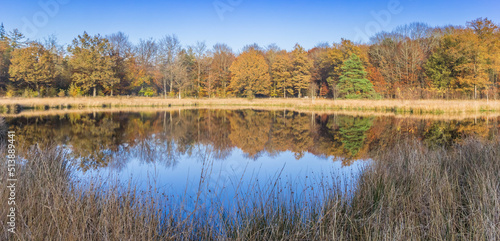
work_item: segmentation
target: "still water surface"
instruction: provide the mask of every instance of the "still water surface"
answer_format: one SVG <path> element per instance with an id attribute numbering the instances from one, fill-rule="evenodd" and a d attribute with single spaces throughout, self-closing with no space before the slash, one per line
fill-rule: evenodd
<path id="1" fill-rule="evenodd" d="M 258 193 L 267 194 L 274 188 L 286 189 L 298 198 L 305 200 L 321 198 L 335 183 L 343 190 L 349 191 L 355 187 L 355 181 L 362 169 L 371 163 L 376 152 L 383 151 L 405 138 L 416 138 L 431 146 L 451 146 L 469 136 L 490 139 L 500 128 L 500 118 L 476 118 L 456 120 L 431 120 L 423 118 L 412 118 L 361 116 L 301 113 L 288 111 L 190 109 L 184 110 L 153 112 L 122 112 L 74 113 L 28 117 L 10 117 L 6 119 L 7 125 L 15 131 L 20 145 L 27 146 L 37 143 L 42 148 L 54 144 L 67 149 L 75 159 L 73 164 L 78 170 L 77 174 L 83 181 L 98 177 L 116 180 L 126 183 L 131 182 L 141 190 L 148 190 L 152 187 L 168 199 L 190 203 L 190 208 L 194 208 L 194 202 L 210 202 L 210 196 L 229 204 L 235 199 L 260 197 Z"/>

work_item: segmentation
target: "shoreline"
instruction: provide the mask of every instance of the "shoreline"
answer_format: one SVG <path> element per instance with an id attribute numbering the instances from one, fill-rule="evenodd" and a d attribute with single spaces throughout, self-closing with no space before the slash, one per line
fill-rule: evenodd
<path id="1" fill-rule="evenodd" d="M 274 98 L 257 99 L 250 100 L 242 98 L 186 99 L 167 99 L 156 97 L 121 97 L 81 97 L 77 98 L 67 97 L 37 98 L 0 98 L 0 113 L 15 113 L 25 109 L 36 110 L 63 109 L 104 108 L 129 107 L 236 107 L 240 108 L 259 107 L 269 108 L 274 107 L 298 111 L 302 110 L 317 111 L 342 111 L 386 113 L 425 114 L 462 114 L 471 113 L 478 114 L 496 112 L 500 112 L 500 100 L 384 100 L 358 100 L 300 99 L 292 98 L 288 99 Z"/>
<path id="2" fill-rule="evenodd" d="M 181 106 L 163 107 L 109 107 L 105 108 L 99 107 L 89 107 L 75 108 L 53 109 L 44 110 L 36 109 L 26 109 L 16 113 L 0 113 L 0 117 L 9 118 L 15 118 L 24 117 L 26 118 L 40 116 L 53 116 L 71 114 L 107 113 L 138 112 L 148 113 L 161 112 L 171 112 L 191 110 L 229 110 L 233 111 L 240 110 L 271 111 L 291 111 L 305 114 L 320 115 L 342 115 L 368 117 L 387 117 L 417 119 L 440 120 L 459 120 L 481 118 L 491 119 L 500 118 L 500 112 L 481 112 L 477 113 L 471 112 L 462 112 L 433 114 L 427 113 L 419 114 L 387 112 L 365 111 L 331 110 L 318 110 L 300 109 L 281 107 L 238 106 Z"/>

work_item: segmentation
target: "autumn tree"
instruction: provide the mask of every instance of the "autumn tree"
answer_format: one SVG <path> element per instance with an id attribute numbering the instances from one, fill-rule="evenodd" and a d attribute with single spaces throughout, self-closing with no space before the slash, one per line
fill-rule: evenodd
<path id="1" fill-rule="evenodd" d="M 494 32 L 499 28 L 488 20 L 481 19 L 468 23 L 468 28 L 454 27 L 449 27 L 443 30 L 444 34 L 437 49 L 428 59 L 425 66 L 426 72 L 436 88 L 442 92 L 444 88 L 451 89 L 468 95 L 476 99 L 482 91 L 488 97 L 490 88 L 493 84 L 495 79 L 490 76 L 498 68 L 497 55 L 498 51 L 496 47 L 498 40 L 495 40 Z"/>
<path id="2" fill-rule="evenodd" d="M 200 90 L 199 95 L 201 97 L 202 97 L 206 96 L 211 97 L 213 92 L 215 88 L 213 82 L 213 74 L 212 67 L 213 59 L 212 55 L 210 51 L 207 51 L 207 53 L 205 57 L 200 60 L 201 66 Z"/>
<path id="3" fill-rule="evenodd" d="M 318 86 L 319 90 L 319 96 L 325 96 L 329 93 L 328 86 L 328 82 L 327 80 L 329 76 L 330 68 L 325 65 L 327 61 L 328 53 L 330 47 L 327 42 L 316 46 L 312 49 L 308 51 L 308 55 L 312 62 L 311 77 L 311 81 Z"/>
<path id="4" fill-rule="evenodd" d="M 339 80 L 338 87 L 339 93 L 341 97 L 350 98 L 372 98 L 374 93 L 373 86 L 372 84 L 366 77 L 367 74 L 360 59 L 356 54 L 352 54 L 350 58 L 346 60 L 341 68 L 342 70 L 342 74 Z"/>
<path id="5" fill-rule="evenodd" d="M 12 49 L 16 49 L 25 47 L 27 42 L 27 40 L 25 36 L 17 29 L 13 29 L 13 30 L 9 32 L 8 37 L 9 43 Z"/>
<path id="6" fill-rule="evenodd" d="M 1 23 L 0 26 L 0 38 L 1 40 L 5 40 L 7 37 L 6 31 L 3 23 Z"/>
<path id="7" fill-rule="evenodd" d="M 242 52 L 256 51 L 262 53 L 260 54 L 264 54 L 264 49 L 257 44 L 258 43 L 255 43 L 246 45 L 242 48 Z"/>
<path id="8" fill-rule="evenodd" d="M 293 69 L 292 62 L 289 52 L 288 54 L 285 50 L 281 50 L 276 56 L 275 61 L 272 66 L 272 71 L 273 81 L 276 82 L 276 87 L 281 95 L 285 98 L 288 96 L 293 96 L 294 94 L 293 84 L 292 77 L 292 71 Z"/>
<path id="9" fill-rule="evenodd" d="M 484 46 L 485 51 L 485 55 L 484 57 L 486 66 L 484 67 L 488 78 L 484 92 L 488 100 L 491 91 L 495 89 L 494 85 L 498 82 L 500 70 L 500 27 L 487 18 L 479 18 L 475 20 L 467 23 L 468 27 L 473 30 L 479 40 L 480 45 Z M 493 93 L 496 99 L 496 96 L 494 92 Z"/>
<path id="10" fill-rule="evenodd" d="M 191 80 L 194 78 L 195 74 L 194 75 L 195 63 L 195 57 L 192 49 L 182 49 L 177 56 L 174 62 L 173 68 L 174 78 L 174 82 L 178 91 L 178 97 L 180 100 L 182 96 L 182 92 L 189 88 L 193 83 Z"/>
<path id="11" fill-rule="evenodd" d="M 277 59 L 277 55 L 279 54 L 280 50 L 280 49 L 276 44 L 272 44 L 267 47 L 265 52 L 264 55 L 267 63 L 269 67 L 269 72 L 271 83 L 271 91 L 270 96 L 274 97 L 278 96 L 278 94 L 279 90 L 277 86 L 277 82 L 274 77 L 272 68 Z"/>
<path id="12" fill-rule="evenodd" d="M 431 79 L 432 86 L 441 96 L 443 98 L 451 93 L 451 89 L 457 87 L 454 80 L 457 76 L 458 73 L 454 66 L 462 61 L 457 55 L 450 51 L 449 51 L 452 46 L 451 36 L 445 36 L 441 41 L 440 45 L 437 49 L 427 60 L 424 66 L 426 71 L 426 75 Z"/>
<path id="13" fill-rule="evenodd" d="M 9 70 L 11 62 L 11 57 L 12 51 L 26 47 L 26 39 L 24 35 L 17 29 L 7 32 L 2 22 L 0 26 L 0 88 L 4 88 L 11 84 L 9 82 L 10 77 L 9 74 Z"/>
<path id="14" fill-rule="evenodd" d="M 192 47 L 194 53 L 194 57 L 196 62 L 196 84 L 197 86 L 196 91 L 198 96 L 200 96 L 202 81 L 202 71 L 206 61 L 202 61 L 206 58 L 207 47 L 205 42 L 197 42 L 195 46 Z"/>
<path id="15" fill-rule="evenodd" d="M 49 86 L 54 79 L 55 75 L 55 66 L 52 54 L 39 43 L 31 43 L 28 47 L 16 49 L 12 52 L 11 64 L 9 70 L 9 75 L 14 82 L 24 82 L 35 89 L 40 97 L 40 87 L 45 86 Z"/>
<path id="16" fill-rule="evenodd" d="M 270 87 L 271 85 L 268 70 L 268 66 L 264 57 L 259 51 L 254 50 L 250 50 L 241 54 L 233 63 L 230 68 L 232 77 L 231 79 L 230 88 L 237 94 L 249 97 L 256 95 L 263 95 L 268 96 L 270 93 Z"/>
<path id="17" fill-rule="evenodd" d="M 113 58 L 111 45 L 107 39 L 97 35 L 93 37 L 84 32 L 84 34 L 74 39 L 72 45 L 68 47 L 68 50 L 72 55 L 70 59 L 70 65 L 72 69 L 72 80 L 82 86 L 86 90 L 88 91 L 92 89 L 94 98 L 97 94 L 97 88 L 101 86 L 110 90 L 112 96 L 114 87 L 119 81 L 114 70 L 115 66 L 115 62 Z"/>
<path id="18" fill-rule="evenodd" d="M 124 94 L 130 92 L 131 79 L 127 78 L 129 69 L 127 67 L 130 62 L 134 60 L 133 47 L 132 43 L 129 41 L 129 37 L 123 32 L 119 32 L 106 36 L 111 45 L 113 58 L 115 61 L 115 70 L 116 76 L 119 80 L 119 84 L 115 86 L 115 90 L 120 94 Z"/>
<path id="19" fill-rule="evenodd" d="M 307 55 L 307 53 L 302 46 L 296 44 L 292 53 L 292 63 L 293 67 L 291 76 L 294 86 L 295 91 L 298 93 L 298 97 L 301 98 L 304 92 L 309 86 L 311 79 L 311 75 L 310 71 L 312 67 L 312 64 L 310 60 Z"/>
<path id="20" fill-rule="evenodd" d="M 156 68 L 157 55 L 159 54 L 158 45 L 155 40 L 151 39 L 141 39 L 138 45 L 136 45 L 133 51 L 134 54 L 132 58 L 129 59 L 128 64 L 129 71 L 128 72 L 128 78 L 130 79 L 131 83 L 132 90 L 137 91 L 139 95 L 151 96 L 156 94 L 157 90 L 155 85 L 155 81 L 159 78 L 158 68 Z"/>
<path id="21" fill-rule="evenodd" d="M 341 68 L 343 64 L 352 54 L 356 54 L 362 61 L 364 65 L 367 64 L 368 60 L 367 54 L 361 49 L 359 45 L 355 44 L 349 40 L 343 39 L 342 38 L 341 43 L 335 43 L 332 47 L 327 49 L 321 59 L 319 64 L 324 70 L 323 74 L 325 79 L 326 85 L 330 87 L 330 91 L 332 92 L 333 98 L 337 98 L 339 96 L 339 92 L 337 88 L 340 76 L 341 76 L 342 72 Z"/>
<path id="22" fill-rule="evenodd" d="M 134 50 L 134 54 L 139 64 L 144 66 L 148 71 L 152 71 L 156 63 L 157 56 L 159 53 L 159 47 L 155 40 L 154 41 L 151 37 L 150 39 L 142 39 L 140 40 L 138 45 L 135 46 Z"/>
<path id="23" fill-rule="evenodd" d="M 461 56 L 459 57 L 465 60 L 455 66 L 456 71 L 458 71 L 457 81 L 463 87 L 466 92 L 472 93 L 474 99 L 478 98 L 478 89 L 482 89 L 486 87 L 488 83 L 487 66 L 487 61 L 486 57 L 487 53 L 487 48 L 479 41 L 481 41 L 472 29 L 466 29 L 462 30 L 459 30 L 457 35 L 455 35 L 456 39 L 454 40 L 456 45 L 452 49 L 452 51 L 457 51 Z"/>
<path id="24" fill-rule="evenodd" d="M 64 93 L 65 90 L 67 90 L 71 83 L 71 73 L 68 67 L 68 59 L 64 57 L 67 55 L 66 49 L 63 45 L 59 43 L 57 38 L 55 35 L 51 35 L 44 39 L 43 46 L 46 50 L 50 52 L 52 56 L 55 68 L 55 76 L 53 81 L 51 87 L 58 89 Z"/>
<path id="25" fill-rule="evenodd" d="M 0 90 L 6 87 L 6 85 L 8 82 L 9 78 L 8 74 L 10 62 L 10 57 L 11 49 L 9 45 L 8 37 L 5 29 L 3 23 L 0 26 Z"/>
<path id="26" fill-rule="evenodd" d="M 219 88 L 219 92 L 221 97 L 226 97 L 227 93 L 227 87 L 229 83 L 230 79 L 230 67 L 235 59 L 234 55 L 231 48 L 227 45 L 218 43 L 213 46 L 210 73 L 209 81 L 207 90 L 211 98 L 213 92 L 215 88 Z"/>
<path id="27" fill-rule="evenodd" d="M 371 64 L 375 67 L 384 78 L 384 82 L 389 86 L 390 93 L 388 93 L 388 97 L 393 98 L 399 97 L 406 98 L 413 98 L 422 97 L 422 90 L 428 87 L 427 80 L 424 69 L 428 56 L 432 54 L 434 47 L 438 44 L 438 40 L 435 35 L 432 28 L 422 23 L 411 23 L 411 24 L 400 26 L 390 33 L 386 32 L 382 32 L 375 35 L 371 40 L 372 44 L 369 51 L 370 60 Z"/>
<path id="28" fill-rule="evenodd" d="M 326 73 L 325 74 L 326 82 L 334 99 L 338 97 L 338 93 L 337 88 L 338 80 L 340 76 L 340 72 L 341 72 L 340 68 L 343 62 L 343 55 L 341 50 L 334 45 L 333 47 L 326 50 L 325 57 L 321 59 L 320 65 L 322 69 L 324 69 Z"/>
<path id="29" fill-rule="evenodd" d="M 179 40 L 176 35 L 168 35 L 160 40 L 158 49 L 159 51 L 157 65 L 158 63 L 159 72 L 161 75 L 164 97 L 167 98 L 167 85 L 169 86 L 168 91 L 173 94 L 174 88 L 174 84 L 178 81 L 174 78 L 179 74 L 175 72 L 179 70 L 178 62 L 176 62 L 179 54 L 182 48 Z"/>

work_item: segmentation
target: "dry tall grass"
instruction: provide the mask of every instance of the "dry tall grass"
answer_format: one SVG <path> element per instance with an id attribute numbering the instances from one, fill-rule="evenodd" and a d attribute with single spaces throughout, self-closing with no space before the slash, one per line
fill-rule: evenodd
<path id="1" fill-rule="evenodd" d="M 63 98 L 4 98 L 0 99 L 0 106 L 6 111 L 14 109 L 18 106 L 25 108 L 34 108 L 38 109 L 55 108 L 65 108 L 70 107 L 74 108 L 93 107 L 133 107 L 146 106 L 150 107 L 167 106 L 251 106 L 284 107 L 293 108 L 296 110 L 304 109 L 325 110 L 371 111 L 384 112 L 425 113 L 456 113 L 467 112 L 500 111 L 500 100 L 388 100 L 356 100 L 298 99 L 294 98 L 287 99 L 277 98 L 255 99 L 251 100 L 240 98 L 216 99 L 173 99 L 138 97 L 88 97 L 74 98 L 67 97 Z"/>
<path id="2" fill-rule="evenodd" d="M 290 111 L 295 111 L 299 113 L 318 115 L 339 115 L 362 116 L 388 117 L 435 120 L 457 120 L 483 118 L 492 119 L 500 117 L 500 112 L 457 112 L 445 113 L 437 115 L 430 113 L 417 114 L 386 112 L 370 111 L 328 110 L 300 109 L 272 106 L 270 107 L 262 106 L 183 106 L 163 107 L 159 106 L 157 107 L 115 107 L 111 108 L 93 107 L 86 107 L 75 109 L 54 109 L 44 110 L 30 109 L 15 113 L 0 113 L 0 117 L 8 118 L 27 117 L 56 116 L 56 115 L 77 114 L 99 113 L 102 112 L 108 113 L 133 112 L 148 113 L 165 112 L 173 112 L 195 110 L 201 109 L 224 110 L 242 110 L 247 109 L 267 111 L 281 111 L 285 110 Z"/>
<path id="3" fill-rule="evenodd" d="M 5 118 L 0 116 L 0 140 L 2 140 L 7 134 L 8 128 L 6 123 Z"/>
<path id="4" fill-rule="evenodd" d="M 164 200 L 158 197 L 154 188 L 148 192 L 140 193 L 132 186 L 122 189 L 109 183 L 94 182 L 90 185 L 81 186 L 75 177 L 64 152 L 55 148 L 42 151 L 32 147 L 27 154 L 27 163 L 18 168 L 18 228 L 16 236 L 9 236 L 3 225 L 0 239 L 37 240 L 247 240 L 463 240 L 500 240 L 500 139 L 490 143 L 469 139 L 450 150 L 442 149 L 430 149 L 416 141 L 403 142 L 389 152 L 380 153 L 376 161 L 363 172 L 353 193 L 343 193 L 335 186 L 318 189 L 328 198 L 307 203 L 299 199 L 290 198 L 289 193 L 272 191 L 262 192 L 251 192 L 235 200 L 236 210 L 226 210 L 222 204 L 214 203 L 210 210 L 198 209 L 191 213 L 174 212 Z M 0 203 L 5 206 L 8 191 L 2 185 Z M 7 210 L 2 207 L 0 220 L 5 224 Z M 2 161 L 0 175 L 5 176 L 6 168 Z"/>
<path id="5" fill-rule="evenodd" d="M 381 153 L 379 161 L 363 174 L 359 181 L 359 185 L 354 197 L 349 204 L 349 221 L 344 224 L 350 227 L 348 237 L 357 239 L 400 240 L 500 240 L 500 139 L 493 143 L 484 143 L 473 139 L 469 139 L 451 151 L 443 149 L 431 150 L 416 142 L 406 145 L 400 145 L 390 152 Z"/>

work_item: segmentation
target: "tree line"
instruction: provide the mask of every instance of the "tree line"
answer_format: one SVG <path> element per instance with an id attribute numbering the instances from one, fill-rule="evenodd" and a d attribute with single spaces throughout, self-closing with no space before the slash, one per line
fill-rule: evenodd
<path id="1" fill-rule="evenodd" d="M 116 95 L 182 97 L 275 97 L 370 98 L 424 99 L 429 98 L 458 99 L 498 99 L 500 92 L 500 27 L 487 18 L 480 18 L 469 22 L 464 26 L 431 27 L 422 23 L 413 23 L 398 27 L 391 32 L 381 32 L 372 37 L 368 44 L 358 44 L 343 38 L 340 43 L 324 43 L 308 50 L 297 44 L 292 51 L 283 50 L 274 44 L 264 47 L 254 44 L 246 46 L 237 54 L 228 45 L 219 43 L 210 48 L 202 41 L 190 46 L 183 46 L 175 35 L 167 35 L 160 39 L 141 39 L 136 45 L 130 42 L 127 35 L 121 32 L 106 36 L 83 34 L 77 37 L 67 46 L 60 45 L 53 35 L 42 41 L 29 41 L 17 29 L 7 32 L 2 24 L 0 28 L 0 95 L 9 97 L 16 96 L 32 97 L 37 96 L 93 96 Z"/>

